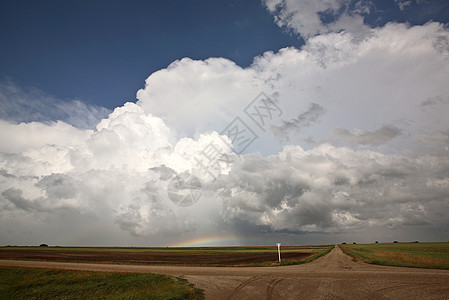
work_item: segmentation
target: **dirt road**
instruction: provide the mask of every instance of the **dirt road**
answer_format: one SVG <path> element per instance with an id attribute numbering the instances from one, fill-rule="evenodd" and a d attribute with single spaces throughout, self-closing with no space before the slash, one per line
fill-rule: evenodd
<path id="1" fill-rule="evenodd" d="M 331 253 L 311 263 L 293 266 L 241 268 L 221 267 L 189 267 L 167 266 L 150 266 L 95 264 L 0 260 L 0 265 L 7 266 L 70 269 L 76 270 L 134 272 L 149 272 L 179 276 L 188 280 L 200 288 L 205 289 L 206 299 L 393 299 L 449 299 L 449 270 L 439 270 L 377 266 L 354 261 L 343 253 L 337 246 Z"/>

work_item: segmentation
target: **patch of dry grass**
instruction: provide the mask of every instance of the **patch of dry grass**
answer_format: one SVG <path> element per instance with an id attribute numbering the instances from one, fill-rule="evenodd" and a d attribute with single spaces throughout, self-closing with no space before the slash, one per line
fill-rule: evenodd
<path id="1" fill-rule="evenodd" d="M 449 243 L 399 243 L 397 244 L 368 244 L 346 245 L 341 245 L 340 247 L 345 253 L 369 263 L 384 265 L 415 267 L 449 269 Z"/>
<path id="2" fill-rule="evenodd" d="M 414 255 L 407 253 L 402 252 L 380 251 L 376 251 L 372 254 L 377 257 L 381 260 L 390 261 L 396 264 L 410 264 L 436 266 L 445 266 L 449 268 L 449 261 L 446 259 L 432 257 L 421 255 Z"/>

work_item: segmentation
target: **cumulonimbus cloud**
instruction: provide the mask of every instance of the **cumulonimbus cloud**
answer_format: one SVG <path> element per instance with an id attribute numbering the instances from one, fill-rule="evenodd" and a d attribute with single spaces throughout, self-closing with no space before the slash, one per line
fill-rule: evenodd
<path id="1" fill-rule="evenodd" d="M 285 48 L 276 53 L 268 52 L 256 58 L 250 67 L 242 68 L 223 58 L 200 61 L 182 59 L 148 77 L 145 88 L 138 92 L 138 104 L 127 103 L 115 110 L 91 129 L 82 129 L 62 121 L 17 123 L 0 120 L 0 226 L 14 232 L 29 225 L 43 237 L 45 233 L 36 220 L 52 216 L 52 227 L 58 227 L 67 215 L 77 220 L 98 219 L 107 224 L 105 231 L 110 236 L 123 231 L 134 236 L 149 237 L 156 241 L 206 229 L 221 233 L 220 224 L 249 226 L 275 232 L 345 232 L 375 228 L 386 235 L 388 230 L 421 226 L 443 226 L 447 224 L 448 164 L 447 105 L 436 100 L 423 107 L 423 101 L 448 94 L 449 61 L 443 40 L 449 36 L 448 30 L 436 22 L 421 26 L 393 24 L 372 30 L 374 34 L 360 43 L 348 32 L 331 33 L 309 38 L 303 49 Z M 172 176 L 198 168 L 195 157 L 211 143 L 227 139 L 218 133 L 237 116 L 244 118 L 244 109 L 262 90 L 283 109 L 282 120 L 271 125 L 280 127 L 299 140 L 308 136 L 324 141 L 329 140 L 335 133 L 349 144 L 345 148 L 325 143 L 306 149 L 294 143 L 264 156 L 255 153 L 239 155 L 226 152 L 234 161 L 222 175 L 212 179 L 203 178 L 204 197 L 192 209 L 176 207 L 168 198 L 167 187 Z M 245 122 L 261 137 L 253 143 L 257 153 L 278 143 L 268 132 L 264 133 L 246 118 Z M 353 128 L 376 128 L 370 131 L 354 132 Z M 352 144 L 366 145 L 362 151 Z M 292 134 L 288 128 L 301 129 Z"/>

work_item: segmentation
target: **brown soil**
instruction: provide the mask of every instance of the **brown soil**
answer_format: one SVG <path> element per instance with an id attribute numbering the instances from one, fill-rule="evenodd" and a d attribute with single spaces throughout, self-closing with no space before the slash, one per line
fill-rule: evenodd
<path id="1" fill-rule="evenodd" d="M 0 259 L 30 260 L 49 261 L 72 262 L 83 262 L 129 264 L 150 265 L 236 265 L 267 263 L 275 263 L 278 258 L 276 252 L 247 253 L 233 252 L 195 253 L 163 252 L 143 252 L 109 251 L 92 251 L 48 250 L 30 249 L 24 250 L 20 249 L 2 249 L 0 252 Z M 301 260 L 311 255 L 310 253 L 291 252 L 287 252 L 282 254 L 283 261 L 290 261 Z"/>

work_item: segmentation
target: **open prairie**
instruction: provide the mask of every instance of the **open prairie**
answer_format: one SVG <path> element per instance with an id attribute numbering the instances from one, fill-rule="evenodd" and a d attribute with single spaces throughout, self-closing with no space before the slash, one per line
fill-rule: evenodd
<path id="1" fill-rule="evenodd" d="M 330 253 L 309 263 L 299 265 L 248 267 L 217 267 L 142 265 L 105 264 L 7 260 L 0 260 L 0 265 L 6 266 L 59 269 L 104 272 L 153 273 L 171 275 L 186 279 L 196 287 L 204 290 L 206 299 L 356 299 L 446 299 L 449 294 L 449 270 L 442 270 L 383 266 L 367 264 L 361 261 L 356 262 L 341 251 L 339 247 L 335 247 Z"/>
<path id="2" fill-rule="evenodd" d="M 70 248 L 54 247 L 4 247 L 0 248 L 0 259 L 31 260 L 69 262 L 104 263 L 149 265 L 186 265 L 231 266 L 236 265 L 240 266 L 245 265 L 264 265 L 277 264 L 278 259 L 277 246 L 255 246 L 253 247 L 169 247 L 160 248 L 156 247 L 150 248 L 121 248 L 117 247 L 109 248 L 88 248 L 74 247 Z M 284 264 L 293 264 L 306 262 L 316 257 L 324 254 L 332 248 L 328 245 L 319 245 L 317 246 L 286 246 L 282 247 L 282 260 Z"/>
<path id="3" fill-rule="evenodd" d="M 415 267 L 449 269 L 449 243 L 377 243 L 375 244 L 361 244 L 341 245 L 342 250 L 348 254 L 356 258 L 364 261 L 370 263 L 382 265 Z"/>

